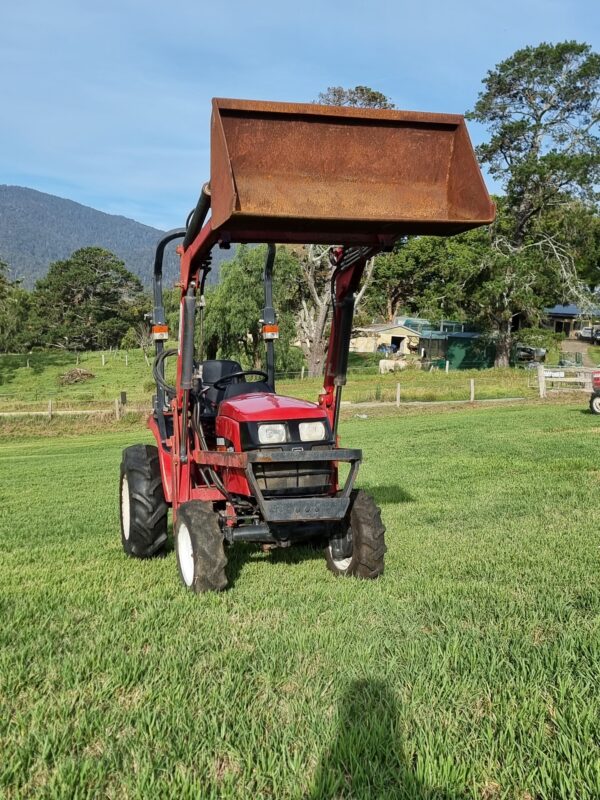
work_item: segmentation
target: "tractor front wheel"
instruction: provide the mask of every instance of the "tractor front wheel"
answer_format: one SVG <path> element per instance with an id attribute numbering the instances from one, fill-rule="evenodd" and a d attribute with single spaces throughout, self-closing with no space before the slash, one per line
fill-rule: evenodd
<path id="1" fill-rule="evenodd" d="M 592 394 L 590 401 L 590 409 L 593 414 L 600 414 L 600 394 Z"/>
<path id="2" fill-rule="evenodd" d="M 120 475 L 120 505 L 121 537 L 123 549 L 130 556 L 140 558 L 148 558 L 156 555 L 163 551 L 167 541 L 167 516 L 168 508 L 164 495 L 157 447 L 139 444 L 126 448 L 123 452 Z"/>
<path id="3" fill-rule="evenodd" d="M 371 495 L 361 490 L 354 490 L 352 494 L 350 512 L 344 528 L 338 536 L 331 538 L 325 550 L 325 555 L 328 569 L 336 575 L 372 579 L 379 577 L 384 572 L 384 556 L 387 548 L 384 541 L 385 528 L 381 519 L 381 512 Z"/>
<path id="4" fill-rule="evenodd" d="M 189 501 L 181 505 L 177 510 L 174 531 L 175 547 L 180 576 L 183 584 L 190 590 L 197 593 L 225 590 L 228 584 L 225 570 L 227 559 L 225 554 L 224 541 L 217 515 L 209 502 Z"/>

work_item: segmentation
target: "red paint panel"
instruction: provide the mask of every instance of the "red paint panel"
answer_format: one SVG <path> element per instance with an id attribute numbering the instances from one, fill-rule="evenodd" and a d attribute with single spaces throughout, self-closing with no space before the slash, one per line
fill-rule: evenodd
<path id="1" fill-rule="evenodd" d="M 207 502 L 221 501 L 225 499 L 223 494 L 215 488 L 203 487 L 197 487 L 191 489 L 191 499 Z"/>
<path id="2" fill-rule="evenodd" d="M 153 434 L 157 444 L 162 481 L 164 495 L 167 503 L 172 504 L 172 494 L 171 490 L 172 484 L 172 476 L 171 472 L 172 468 L 171 455 L 165 451 L 161 444 L 160 435 L 156 421 L 153 415 L 150 415 L 147 421 L 147 426 Z"/>
<path id="3" fill-rule="evenodd" d="M 241 451 L 241 445 L 240 430 L 238 422 L 229 417 L 219 415 L 216 420 L 216 433 L 217 437 L 222 437 L 227 440 L 239 455 Z M 245 474 L 244 469 L 234 469 L 224 468 L 219 471 L 225 486 L 229 492 L 245 496 L 250 496 L 251 494 Z M 221 410 L 224 404 L 221 404 L 220 409 Z"/>
<path id="4" fill-rule="evenodd" d="M 216 422 L 218 430 L 221 417 L 228 417 L 238 422 L 261 421 L 270 421 L 308 419 L 323 419 L 327 416 L 322 409 L 314 403 L 298 399 L 261 392 L 238 396 L 229 400 L 222 402 L 219 408 L 219 417 Z M 219 431 L 219 435 L 228 435 Z M 234 445 L 237 449 L 239 445 Z"/>

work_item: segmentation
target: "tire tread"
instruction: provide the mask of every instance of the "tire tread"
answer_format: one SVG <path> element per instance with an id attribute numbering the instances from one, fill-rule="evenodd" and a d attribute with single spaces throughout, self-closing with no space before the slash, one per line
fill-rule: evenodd
<path id="1" fill-rule="evenodd" d="M 128 555 L 138 558 L 149 558 L 162 552 L 167 541 L 167 518 L 168 508 L 164 494 L 157 446 L 141 444 L 128 447 L 124 450 L 121 466 L 121 480 L 127 474 L 130 502 L 130 521 L 129 538 L 125 539 L 121 519 L 121 534 L 123 548 Z"/>
<path id="2" fill-rule="evenodd" d="M 375 579 L 384 573 L 384 557 L 387 550 L 385 543 L 385 527 L 381 519 L 381 511 L 370 494 L 362 490 L 352 490 L 351 501 L 348 523 L 352 527 L 353 543 L 353 554 L 351 563 L 346 572 L 342 573 L 335 565 L 327 548 L 326 553 L 327 567 L 337 575 L 352 575 L 358 578 L 367 579 Z"/>

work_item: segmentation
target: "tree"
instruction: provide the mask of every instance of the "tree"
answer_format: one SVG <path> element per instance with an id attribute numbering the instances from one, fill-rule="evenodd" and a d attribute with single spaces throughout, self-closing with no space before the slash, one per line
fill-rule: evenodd
<path id="1" fill-rule="evenodd" d="M 519 50 L 488 73 L 483 82 L 484 88 L 468 117 L 488 126 L 492 139 L 478 148 L 478 156 L 504 188 L 505 198 L 500 205 L 498 221 L 491 229 L 490 248 L 476 267 L 470 284 L 481 318 L 497 336 L 497 366 L 509 364 L 514 317 L 524 309 L 531 316 L 539 309 L 544 296 L 543 287 L 550 281 L 580 303 L 592 302 L 577 272 L 577 245 L 566 229 L 556 225 L 557 211 L 571 208 L 575 198 L 590 207 L 597 198 L 596 189 L 600 175 L 600 141 L 598 137 L 600 73 L 600 56 L 587 45 L 571 41 L 554 45 L 545 43 Z"/>
<path id="2" fill-rule="evenodd" d="M 20 281 L 11 281 L 9 277 L 9 266 L 0 258 L 0 352 L 21 352 L 30 348 L 31 333 L 30 324 L 31 294 L 20 285 Z"/>
<path id="3" fill-rule="evenodd" d="M 308 374 L 313 377 L 320 376 L 323 371 L 326 355 L 331 306 L 331 289 L 330 284 L 333 269 L 329 259 L 329 247 L 311 246 L 302 250 L 301 259 L 303 282 L 301 305 L 297 317 L 297 330 L 308 365 Z M 330 87 L 324 92 L 319 94 L 317 103 L 330 105 L 390 109 L 395 106 L 384 94 L 365 86 L 357 86 L 352 89 L 345 89 L 341 87 Z M 356 299 L 357 309 L 373 273 L 374 260 L 370 259 L 364 276 L 362 287 Z"/>
<path id="4" fill-rule="evenodd" d="M 120 347 L 126 350 L 140 348 L 143 354 L 146 364 L 150 365 L 149 355 L 154 343 L 151 326 L 148 320 L 144 319 L 134 326 L 130 326 L 121 340 Z"/>
<path id="5" fill-rule="evenodd" d="M 303 279 L 300 307 L 297 314 L 297 328 L 302 350 L 307 360 L 309 377 L 316 377 L 322 374 L 326 357 L 331 305 L 331 285 L 332 267 L 329 260 L 330 246 L 310 246 L 304 249 L 300 259 Z M 369 283 L 374 268 L 374 259 L 370 259 L 367 264 L 362 286 L 355 299 L 355 307 L 358 309 Z"/>
<path id="6" fill-rule="evenodd" d="M 461 237 L 447 239 L 439 237 L 411 237 L 397 243 L 392 252 L 376 257 L 374 272 L 365 297 L 365 306 L 370 316 L 391 321 L 401 309 L 410 313 L 422 315 L 432 319 L 463 316 L 464 280 L 470 266 L 473 254 L 468 242 Z"/>
<path id="7" fill-rule="evenodd" d="M 60 347 L 67 349 L 96 349 L 119 345 L 129 327 L 133 326 L 142 319 L 148 304 L 139 279 L 127 270 L 122 262 L 110 252 L 98 247 L 89 247 L 75 251 L 69 259 L 51 264 L 47 276 L 37 282 L 33 295 L 35 336 L 38 345 Z"/>
<path id="8" fill-rule="evenodd" d="M 328 87 L 325 92 L 319 93 L 317 103 L 325 105 L 344 106 L 383 109 L 392 109 L 396 106 L 382 93 L 365 86 L 360 85 L 350 89 L 346 89 L 340 86 L 334 87 Z"/>
<path id="9" fill-rule="evenodd" d="M 203 358 L 232 358 L 241 362 L 245 368 L 262 369 L 264 364 L 265 350 L 260 321 L 264 304 L 263 272 L 267 248 L 242 245 L 237 249 L 235 259 L 222 265 L 219 285 L 208 288 L 203 337 Z M 303 361 L 301 351 L 293 345 L 296 339 L 294 317 L 298 302 L 300 271 L 298 259 L 294 252 L 284 247 L 278 247 L 273 273 L 273 298 L 281 335 L 276 345 L 276 365 L 278 371 L 299 371 Z M 200 349 L 200 326 L 196 325 L 196 346 Z"/>

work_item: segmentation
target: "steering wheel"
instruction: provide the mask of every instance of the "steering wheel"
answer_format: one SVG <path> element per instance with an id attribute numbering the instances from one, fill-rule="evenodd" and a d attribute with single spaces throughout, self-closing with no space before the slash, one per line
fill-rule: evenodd
<path id="1" fill-rule="evenodd" d="M 229 383 L 235 379 L 244 378 L 247 376 L 258 376 L 263 380 L 268 381 L 268 376 L 264 371 L 258 370 L 247 370 L 245 371 L 238 371 L 224 376 L 213 383 L 213 387 L 218 390 L 224 390 Z"/>

